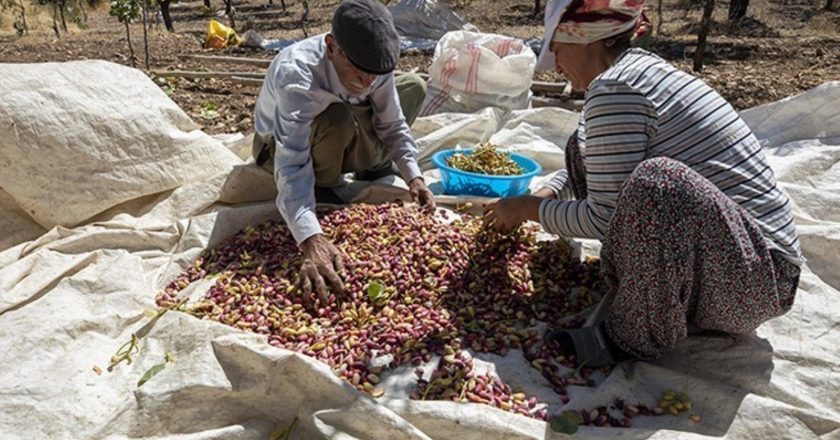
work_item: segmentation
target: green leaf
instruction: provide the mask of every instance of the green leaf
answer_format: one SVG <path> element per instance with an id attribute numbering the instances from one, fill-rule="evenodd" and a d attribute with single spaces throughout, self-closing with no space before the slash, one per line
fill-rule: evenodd
<path id="1" fill-rule="evenodd" d="M 204 119 L 214 119 L 219 116 L 218 109 L 217 105 L 211 102 L 207 102 L 209 103 L 205 103 L 200 112 L 200 117 Z"/>
<path id="2" fill-rule="evenodd" d="M 295 417 L 289 427 L 282 428 L 284 427 L 279 428 L 273 432 L 272 432 L 270 436 L 270 440 L 288 440 L 295 429 L 298 423 L 298 419 L 299 418 Z"/>
<path id="3" fill-rule="evenodd" d="M 465 327 L 468 331 L 475 333 L 479 333 L 482 329 L 481 325 L 475 320 L 471 320 Z"/>
<path id="4" fill-rule="evenodd" d="M 163 363 L 152 366 L 148 371 L 147 370 L 138 382 L 137 386 L 140 387 L 157 374 L 164 369 L 167 365 L 167 363 Z"/>
<path id="5" fill-rule="evenodd" d="M 385 293 L 385 286 L 381 282 L 377 281 L 372 281 L 374 282 L 369 283 L 367 289 L 367 293 L 370 300 L 375 301 L 381 298 Z"/>
<path id="6" fill-rule="evenodd" d="M 571 435 L 575 434 L 578 430 L 579 425 L 583 422 L 582 416 L 575 411 L 565 411 L 562 415 L 558 416 L 552 417 L 550 421 L 550 427 L 553 431 Z"/>
<path id="7" fill-rule="evenodd" d="M 138 388 L 140 387 L 157 374 L 165 368 L 171 363 L 172 363 L 176 360 L 171 353 L 167 351 L 164 357 L 164 363 L 155 365 L 145 372 L 144 374 L 138 382 Z"/>

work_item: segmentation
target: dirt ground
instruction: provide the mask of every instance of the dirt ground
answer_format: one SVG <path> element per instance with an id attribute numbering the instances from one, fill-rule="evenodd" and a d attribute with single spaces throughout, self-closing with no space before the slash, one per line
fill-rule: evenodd
<path id="1" fill-rule="evenodd" d="M 728 1 L 718 0 L 707 52 L 706 67 L 699 75 L 738 108 L 746 108 L 790 96 L 830 80 L 840 80 L 840 4 L 834 12 L 822 10 L 825 0 L 751 0 L 748 16 L 733 28 L 726 21 Z M 17 37 L 11 28 L 9 11 L 0 15 L 0 62 L 52 62 L 91 59 L 101 59 L 131 65 L 124 26 L 108 14 L 108 3 L 104 2 L 88 11 L 87 27 L 72 25 L 56 39 L 47 13 L 32 6 L 27 10 L 34 28 L 27 36 Z M 201 1 L 191 0 L 173 4 L 172 13 L 176 32 L 168 33 L 161 23 L 153 27 L 149 36 L 150 70 L 203 70 L 258 71 L 247 66 L 217 65 L 178 57 L 185 54 L 210 54 L 270 59 L 274 54 L 258 49 L 237 47 L 220 50 L 202 48 L 206 27 L 213 12 L 206 11 Z M 168 79 L 154 78 L 170 96 L 210 133 L 248 132 L 253 130 L 252 114 L 258 86 L 233 84 L 225 79 Z M 525 39 L 542 37 L 544 17 L 533 15 L 533 0 L 440 0 L 482 31 L 510 35 Z M 653 37 L 651 49 L 685 70 L 689 70 L 703 2 L 696 0 L 664 0 L 661 31 Z M 286 12 L 278 1 L 234 0 L 237 31 L 252 27 L 267 38 L 302 38 L 301 18 L 302 6 L 297 0 L 286 0 Z M 311 9 L 308 30 L 310 34 L 328 31 L 331 14 L 339 0 L 310 0 Z M 431 62 L 431 55 L 405 55 L 398 68 L 425 71 Z M 138 67 L 144 67 L 142 25 L 132 24 L 130 31 Z M 537 74 L 537 79 L 550 81 L 560 79 L 554 72 Z M 214 9 L 224 9 L 221 0 L 212 0 Z M 659 20 L 653 10 L 648 14 L 655 25 Z M 223 23 L 230 24 L 227 18 L 219 18 Z"/>

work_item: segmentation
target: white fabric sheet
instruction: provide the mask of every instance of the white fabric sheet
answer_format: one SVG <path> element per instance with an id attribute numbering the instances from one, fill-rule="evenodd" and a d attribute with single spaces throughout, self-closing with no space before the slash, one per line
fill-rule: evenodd
<path id="1" fill-rule="evenodd" d="M 235 157 L 222 144 L 196 132 L 173 103 L 138 72 L 100 61 L 62 64 L 0 66 L 0 90 L 6 99 L 0 101 L 0 124 L 16 124 L 15 136 L 0 137 L 0 153 L 3 250 L 0 255 L 0 438 L 9 439 L 259 439 L 299 418 L 293 439 L 448 439 L 469 440 L 565 438 L 542 422 L 475 404 L 412 401 L 405 399 L 413 384 L 411 367 L 382 375 L 386 393 L 380 400 L 360 394 L 334 377 L 326 365 L 268 345 L 265 338 L 174 312 L 150 322 L 142 312 L 154 306 L 155 292 L 201 252 L 244 226 L 278 216 L 273 205 L 271 177 Z M 702 422 L 694 425 L 686 416 L 638 417 L 632 429 L 581 428 L 580 438 L 668 439 L 677 438 L 773 438 L 828 439 L 840 436 L 840 345 L 838 291 L 840 276 L 840 105 L 840 83 L 830 83 L 797 97 L 743 112 L 763 142 L 777 175 L 793 200 L 811 270 L 806 267 L 793 311 L 761 326 L 755 334 L 736 337 L 691 337 L 660 361 L 619 367 L 595 388 L 572 387 L 569 408 L 590 408 L 618 398 L 652 403 L 666 387 L 687 391 Z M 493 140 L 536 157 L 548 171 L 563 165 L 562 148 L 575 125 L 577 115 L 556 109 L 538 109 L 504 114 L 489 109 L 472 115 L 444 114 L 422 119 L 413 127 L 426 156 L 437 149 Z M 506 357 L 478 357 L 505 380 L 550 403 L 558 399 L 515 350 Z M 97 376 L 93 365 L 105 367 L 114 351 L 134 333 L 142 334 L 141 349 L 134 362 Z M 165 351 L 173 354 L 176 361 L 138 389 L 137 381 L 148 368 L 163 361 Z M 358 198 L 375 197 L 399 190 L 381 183 L 358 190 Z"/>

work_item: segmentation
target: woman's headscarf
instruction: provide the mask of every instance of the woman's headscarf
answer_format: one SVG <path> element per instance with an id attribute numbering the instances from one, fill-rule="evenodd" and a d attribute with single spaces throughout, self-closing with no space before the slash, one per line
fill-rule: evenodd
<path id="1" fill-rule="evenodd" d="M 554 57 L 549 48 L 551 41 L 566 43 L 585 44 L 620 35 L 635 29 L 639 32 L 646 32 L 649 27 L 649 23 L 643 13 L 646 0 L 549 0 L 546 6 L 544 40 L 537 66 L 541 71 L 554 68 Z"/>

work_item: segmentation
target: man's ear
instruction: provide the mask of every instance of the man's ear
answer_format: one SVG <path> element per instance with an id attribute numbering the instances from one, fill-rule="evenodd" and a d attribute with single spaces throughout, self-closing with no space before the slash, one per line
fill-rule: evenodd
<path id="1" fill-rule="evenodd" d="M 328 33 L 325 37 L 325 42 L 327 46 L 328 55 L 332 57 L 334 55 L 335 51 L 336 42 L 334 36 L 331 35 L 333 34 Z"/>

